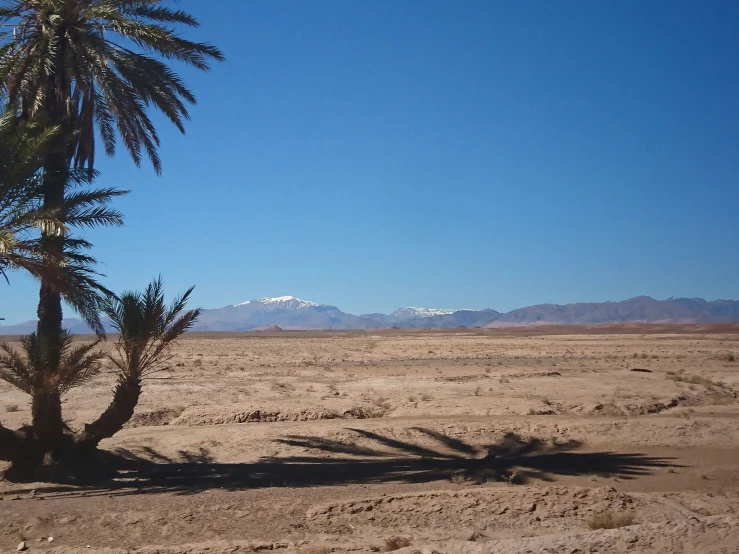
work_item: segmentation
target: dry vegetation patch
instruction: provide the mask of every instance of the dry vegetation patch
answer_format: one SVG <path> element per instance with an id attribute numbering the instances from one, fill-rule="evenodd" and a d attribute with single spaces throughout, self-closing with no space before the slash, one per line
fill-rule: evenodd
<path id="1" fill-rule="evenodd" d="M 592 530 L 605 529 L 612 529 L 629 526 L 635 524 L 635 518 L 633 514 L 629 512 L 620 512 L 606 511 L 594 515 L 587 520 L 587 524 Z"/>
<path id="2" fill-rule="evenodd" d="M 384 540 L 384 551 L 387 552 L 393 551 L 408 547 L 412 544 L 410 538 L 402 536 L 392 536 L 394 537 L 389 537 Z"/>

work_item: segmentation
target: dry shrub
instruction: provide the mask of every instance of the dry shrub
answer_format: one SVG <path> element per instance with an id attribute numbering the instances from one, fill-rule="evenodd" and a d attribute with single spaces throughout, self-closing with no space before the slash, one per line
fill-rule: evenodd
<path id="1" fill-rule="evenodd" d="M 384 543 L 384 551 L 387 552 L 393 551 L 410 546 L 411 542 L 408 537 L 398 536 L 394 536 L 385 539 Z"/>
<path id="2" fill-rule="evenodd" d="M 503 481 L 509 485 L 515 485 L 520 483 L 521 481 L 519 478 L 518 471 L 514 470 L 507 474 L 502 476 Z"/>
<path id="3" fill-rule="evenodd" d="M 672 380 L 677 382 L 681 382 L 699 385 L 703 386 L 707 388 L 716 387 L 724 387 L 724 384 L 718 381 L 714 381 L 708 378 L 696 375 L 683 375 L 675 374 L 669 375 L 668 373 L 668 378 Z"/>
<path id="4" fill-rule="evenodd" d="M 391 406 L 392 405 L 388 402 L 386 397 L 379 396 L 372 399 L 371 402 L 376 406 L 385 410 L 390 410 Z"/>
<path id="5" fill-rule="evenodd" d="M 488 536 L 480 530 L 476 528 L 475 528 L 472 533 L 468 538 L 467 540 L 471 542 L 479 541 L 483 541 L 488 538 Z"/>
<path id="6" fill-rule="evenodd" d="M 628 512 L 618 513 L 611 511 L 606 511 L 601 513 L 593 515 L 587 522 L 588 526 L 593 530 L 604 529 L 613 529 L 633 525 L 635 521 L 634 515 Z"/>
<path id="7" fill-rule="evenodd" d="M 327 554 L 330 552 L 328 548 L 324 546 L 312 545 L 304 545 L 298 549 L 298 554 Z"/>
<path id="8" fill-rule="evenodd" d="M 450 475 L 450 481 L 458 485 L 462 485 L 466 483 L 467 479 L 466 474 L 465 476 L 464 472 L 460 471 L 461 472 L 455 472 Z"/>

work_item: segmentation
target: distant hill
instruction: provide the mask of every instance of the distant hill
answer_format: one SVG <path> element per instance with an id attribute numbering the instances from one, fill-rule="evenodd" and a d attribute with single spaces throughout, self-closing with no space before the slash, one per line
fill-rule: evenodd
<path id="1" fill-rule="evenodd" d="M 263 330 L 261 331 L 274 333 L 275 332 L 282 332 L 285 330 L 277 325 L 271 324 L 262 329 Z"/>
<path id="2" fill-rule="evenodd" d="M 708 301 L 698 298 L 673 298 L 657 300 L 647 296 L 641 296 L 618 302 L 555 304 L 543 304 L 516 309 L 503 314 L 492 309 L 474 310 L 459 310 L 428 308 L 401 308 L 390 314 L 375 313 L 356 315 L 345 313 L 335 306 L 318 304 L 291 296 L 256 299 L 215 309 L 205 309 L 193 330 L 200 331 L 234 331 L 292 329 L 369 329 L 395 327 L 404 328 L 501 327 L 523 325 L 586 325 L 634 322 L 657 323 L 706 323 L 739 322 L 739 301 L 731 300 Z M 35 320 L 18 324 L 0 326 L 0 335 L 28 334 L 35 329 Z M 86 333 L 90 330 L 78 319 L 65 319 L 65 326 L 73 333 Z"/>
<path id="3" fill-rule="evenodd" d="M 587 303 L 578 303 L 562 305 L 546 304 L 516 309 L 502 315 L 497 321 L 503 323 L 531 324 L 536 323 L 585 324 L 619 323 L 623 322 L 678 323 L 701 323 L 739 321 L 739 301 L 721 300 L 710 302 L 703 299 L 671 298 L 664 300 L 656 300 L 647 296 L 640 296 L 619 302 Z"/>

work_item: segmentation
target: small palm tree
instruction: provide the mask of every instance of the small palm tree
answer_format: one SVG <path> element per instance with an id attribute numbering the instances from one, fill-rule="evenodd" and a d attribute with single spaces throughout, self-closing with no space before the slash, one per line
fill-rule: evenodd
<path id="1" fill-rule="evenodd" d="M 73 337 L 64 330 L 58 341 L 48 341 L 34 333 L 21 339 L 21 345 L 24 357 L 6 343 L 0 344 L 0 378 L 33 397 L 32 411 L 49 408 L 37 400 L 55 397 L 57 390 L 60 398 L 71 389 L 86 382 L 96 375 L 101 369 L 100 361 L 104 358 L 104 352 L 95 350 L 101 339 L 78 346 L 73 346 Z M 64 426 L 59 429 L 48 429 L 41 425 L 33 429 L 34 435 L 41 437 L 51 435 L 63 435 L 65 431 Z M 41 460 L 32 460 L 35 448 L 28 448 L 23 460 L 26 464 L 37 465 Z M 44 369 L 53 363 L 60 368 L 58 372 L 50 374 Z M 56 420 L 43 420 L 44 425 L 53 425 Z M 57 409 L 61 412 L 61 404 Z"/>
<path id="2" fill-rule="evenodd" d="M 61 341 L 61 349 L 53 352 L 36 333 L 21 338 L 21 345 L 25 358 L 6 343 L 0 344 L 0 378 L 30 395 L 39 388 L 50 387 L 60 390 L 63 395 L 71 389 L 88 381 L 98 373 L 101 367 L 100 362 L 105 356 L 103 351 L 94 351 L 101 339 L 73 348 L 73 336 L 65 331 Z M 61 357 L 61 371 L 53 377 L 53 381 L 47 382 L 42 370 L 47 364 L 50 357 Z"/>
<path id="3" fill-rule="evenodd" d="M 23 355 L 6 343 L 0 344 L 0 380 L 4 380 L 32 397 L 32 418 L 37 421 L 37 411 L 55 410 L 59 412 L 59 419 L 43 419 L 31 428 L 23 428 L 16 433 L 0 426 L 0 459 L 13 462 L 17 471 L 30 470 L 41 465 L 47 448 L 38 449 L 38 440 L 50 436 L 59 437 L 52 446 L 52 450 L 61 448 L 67 429 L 61 419 L 61 402 L 54 402 L 71 389 L 86 382 L 100 372 L 104 352 L 95 350 L 101 339 L 75 347 L 71 335 L 64 330 L 58 340 L 49 341 L 35 333 L 21 339 L 21 348 Z M 51 363 L 60 368 L 58 372 L 51 374 L 45 370 Z"/>
<path id="4" fill-rule="evenodd" d="M 166 368 L 166 362 L 170 359 L 169 348 L 183 333 L 192 327 L 201 312 L 199 308 L 183 312 L 192 292 L 193 286 L 167 306 L 165 302 L 162 280 L 160 276 L 149 284 L 143 293 L 126 291 L 118 297 L 110 296 L 103 306 L 103 311 L 110 319 L 119 336 L 115 344 L 115 355 L 108 355 L 118 377 L 113 400 L 103 414 L 94 423 L 87 425 L 76 442 L 86 447 L 95 447 L 102 439 L 110 437 L 117 433 L 132 416 L 142 390 L 142 381 L 151 375 Z"/>

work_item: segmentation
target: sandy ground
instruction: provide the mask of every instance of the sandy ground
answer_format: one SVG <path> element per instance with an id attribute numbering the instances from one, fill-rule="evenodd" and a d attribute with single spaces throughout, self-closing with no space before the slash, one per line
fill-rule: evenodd
<path id="1" fill-rule="evenodd" d="M 377 551 L 461 553 L 586 552 L 739 552 L 739 361 L 739 332 L 642 332 L 636 327 L 620 332 L 576 334 L 508 333 L 481 330 L 199 335 L 186 338 L 174 350 L 170 369 L 149 380 L 131 426 L 102 446 L 125 460 L 117 480 L 91 488 L 0 482 L 0 551 L 13 552 L 22 540 L 31 552 L 233 553 L 266 550 L 320 554 L 332 551 Z M 109 401 L 112 377 L 103 374 L 87 387 L 70 393 L 63 408 L 73 428 L 93 419 Z M 28 398 L 3 383 L 0 387 L 0 419 L 6 426 L 17 427 L 29 419 Z M 611 523 L 616 529 L 593 529 Z"/>

